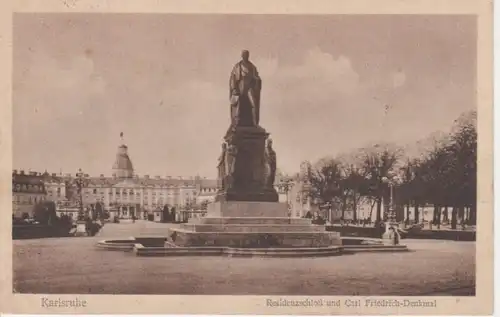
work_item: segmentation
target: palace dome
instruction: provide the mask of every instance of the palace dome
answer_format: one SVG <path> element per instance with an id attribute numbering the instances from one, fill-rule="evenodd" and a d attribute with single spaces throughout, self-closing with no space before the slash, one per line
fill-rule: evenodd
<path id="1" fill-rule="evenodd" d="M 113 175 L 118 178 L 133 178 L 134 172 L 133 165 L 129 157 L 128 152 L 128 147 L 123 144 L 118 147 L 115 162 L 113 165 Z"/>

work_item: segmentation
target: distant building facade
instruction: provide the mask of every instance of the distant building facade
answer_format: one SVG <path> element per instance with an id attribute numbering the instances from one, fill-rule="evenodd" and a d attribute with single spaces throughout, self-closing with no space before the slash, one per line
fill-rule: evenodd
<path id="1" fill-rule="evenodd" d="M 133 165 L 128 153 L 128 147 L 123 144 L 118 147 L 115 161 L 112 167 L 112 177 L 101 176 L 93 177 L 87 174 L 66 175 L 46 173 L 42 174 L 44 184 L 47 189 L 47 199 L 55 202 L 60 212 L 73 212 L 76 205 L 77 195 L 76 181 L 80 178 L 84 185 L 81 193 L 81 197 L 85 210 L 89 211 L 98 203 L 102 204 L 105 211 L 109 211 L 111 216 L 117 216 L 121 218 L 131 218 L 146 219 L 148 213 L 153 213 L 161 210 L 166 204 L 170 208 L 174 207 L 179 212 L 188 206 L 199 205 L 205 201 L 212 201 L 217 191 L 217 181 L 199 177 L 184 178 L 180 177 L 176 178 L 144 175 L 140 177 L 134 173 Z"/>
<path id="2" fill-rule="evenodd" d="M 12 173 L 12 195 L 13 215 L 18 218 L 28 217 L 32 217 L 34 206 L 38 203 L 45 201 L 46 197 L 46 191 L 43 177 L 41 174 L 34 172 L 27 172 L 14 170 Z"/>

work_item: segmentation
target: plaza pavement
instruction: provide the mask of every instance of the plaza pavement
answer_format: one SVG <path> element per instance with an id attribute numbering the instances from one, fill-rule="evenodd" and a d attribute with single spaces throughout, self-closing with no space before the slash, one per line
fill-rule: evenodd
<path id="1" fill-rule="evenodd" d="M 23 293 L 140 294 L 182 294 L 289 295 L 473 295 L 475 291 L 475 242 L 416 240 L 401 240 L 413 251 L 402 253 L 364 253 L 323 258 L 296 258 L 292 259 L 274 258 L 182 257 L 155 257 L 151 258 L 137 257 L 131 253 L 97 250 L 94 245 L 97 241 L 107 238 L 121 238 L 153 232 L 160 235 L 170 224 L 161 224 L 143 221 L 132 223 L 106 224 L 97 237 L 32 239 L 13 241 L 14 290 Z"/>

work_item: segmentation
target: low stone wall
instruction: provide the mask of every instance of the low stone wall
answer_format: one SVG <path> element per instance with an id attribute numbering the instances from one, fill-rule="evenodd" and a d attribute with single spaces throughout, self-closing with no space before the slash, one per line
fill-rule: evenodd
<path id="1" fill-rule="evenodd" d="M 358 237 L 377 238 L 381 238 L 382 233 L 383 233 L 381 229 L 374 227 L 364 227 L 344 226 L 326 226 L 326 231 L 337 232 L 342 236 L 349 237 Z"/>
<path id="2" fill-rule="evenodd" d="M 454 230 L 414 230 L 402 235 L 402 238 L 417 239 L 437 239 L 441 240 L 464 241 L 476 241 L 476 231 Z M 339 232 L 342 237 L 358 237 L 381 238 L 382 230 L 378 228 L 374 227 L 339 226 L 326 226 L 326 231 Z"/>
<path id="3" fill-rule="evenodd" d="M 151 247 L 164 247 L 165 244 L 167 240 L 167 237 L 135 237 L 135 243 L 142 244 L 140 245 Z"/>
<path id="4" fill-rule="evenodd" d="M 54 226 L 44 225 L 12 225 L 12 239 L 32 239 L 54 237 L 58 237 L 69 236 L 69 230 L 62 228 Z"/>
<path id="5" fill-rule="evenodd" d="M 220 247 L 180 247 L 174 248 L 166 247 L 162 248 L 158 247 L 145 247 L 137 243 L 134 247 L 134 251 L 137 256 L 223 256 L 221 255 L 232 257 L 314 257 L 327 256 L 342 255 L 343 248 L 339 246 L 333 247 L 305 248 L 242 248 Z"/>
<path id="6" fill-rule="evenodd" d="M 138 256 L 219 256 L 224 255 L 232 257 L 314 257 L 329 256 L 365 252 L 405 252 L 409 251 L 406 245 L 388 245 L 384 244 L 378 239 L 346 238 L 342 239 L 342 245 L 322 247 L 275 247 L 245 248 L 221 246 L 199 246 L 183 247 L 175 245 L 169 242 L 164 238 L 156 237 L 144 237 L 137 239 L 133 238 L 118 240 L 105 240 L 98 242 L 96 246 L 100 249 L 112 251 L 132 251 Z M 146 242 L 148 245 L 141 244 Z M 164 241 L 165 245 L 161 246 Z"/>
<path id="7" fill-rule="evenodd" d="M 465 241 L 476 241 L 476 231 L 454 230 L 422 230 L 420 231 L 408 232 L 407 238 L 418 239 L 434 239 L 442 240 Z"/>

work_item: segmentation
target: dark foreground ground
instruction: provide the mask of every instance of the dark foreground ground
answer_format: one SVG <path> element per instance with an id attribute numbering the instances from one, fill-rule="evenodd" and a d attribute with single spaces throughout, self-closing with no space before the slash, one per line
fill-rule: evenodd
<path id="1" fill-rule="evenodd" d="M 14 290 L 19 293 L 98 294 L 182 294 L 245 295 L 419 295 L 475 295 L 475 242 L 415 240 L 403 240 L 413 251 L 405 253 L 366 253 L 323 258 L 302 258 L 298 259 L 266 258 L 188 257 L 156 257 L 150 258 L 136 257 L 131 253 L 96 250 L 95 243 L 105 237 L 121 238 L 131 236 L 143 230 L 148 226 L 154 226 L 156 231 L 163 225 L 140 222 L 134 224 L 107 224 L 99 237 L 83 238 L 54 238 L 13 241 Z"/>

